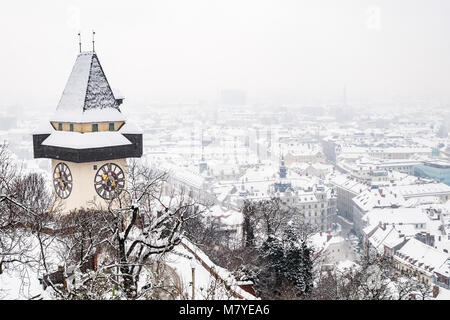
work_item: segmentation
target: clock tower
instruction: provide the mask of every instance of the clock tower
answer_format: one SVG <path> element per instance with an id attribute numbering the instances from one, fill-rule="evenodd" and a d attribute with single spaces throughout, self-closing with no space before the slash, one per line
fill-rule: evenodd
<path id="1" fill-rule="evenodd" d="M 64 212 L 84 208 L 106 208 L 111 200 L 121 195 L 127 184 L 126 158 L 142 157 L 142 132 L 135 126 L 126 120 L 119 107 L 123 103 L 123 98 L 114 95 L 95 52 L 81 52 L 78 56 L 55 112 L 50 120 L 50 125 L 46 131 L 33 134 L 34 158 L 47 158 L 51 159 L 52 190 L 61 200 Z"/>

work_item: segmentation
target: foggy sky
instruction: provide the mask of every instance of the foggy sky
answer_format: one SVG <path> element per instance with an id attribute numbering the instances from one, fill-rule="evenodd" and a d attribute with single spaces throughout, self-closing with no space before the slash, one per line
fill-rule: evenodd
<path id="1" fill-rule="evenodd" d="M 245 89 L 250 101 L 264 101 L 276 98 L 295 99 L 318 97 L 340 98 L 345 84 L 349 98 L 373 98 L 397 96 L 429 96 L 447 99 L 450 95 L 450 2 L 446 0 L 290 0 L 234 0 L 76 1 L 47 0 L 33 1 L 18 0 L 0 4 L 0 106 L 19 104 L 50 105 L 56 107 L 78 53 L 78 30 L 82 32 L 83 50 L 91 50 L 91 30 L 96 30 L 96 51 L 111 85 L 120 89 L 129 102 L 144 103 L 155 101 L 170 102 L 215 100 L 222 89 L 236 88 Z"/>

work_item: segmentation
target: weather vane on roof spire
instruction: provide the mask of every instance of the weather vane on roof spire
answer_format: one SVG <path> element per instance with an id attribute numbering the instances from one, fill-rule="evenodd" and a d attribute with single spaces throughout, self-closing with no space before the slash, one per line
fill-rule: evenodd
<path id="1" fill-rule="evenodd" d="M 80 54 L 82 52 L 81 45 L 81 34 L 79 31 L 78 35 L 79 39 L 79 48 Z"/>
<path id="2" fill-rule="evenodd" d="M 95 52 L 95 31 L 92 31 L 92 40 L 93 48 L 93 52 Z"/>

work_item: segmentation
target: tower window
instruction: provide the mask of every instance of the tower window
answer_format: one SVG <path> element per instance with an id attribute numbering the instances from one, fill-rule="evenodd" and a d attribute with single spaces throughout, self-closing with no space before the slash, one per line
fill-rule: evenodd
<path id="1" fill-rule="evenodd" d="M 72 122 L 70 125 L 70 129 L 68 130 L 73 131 L 74 131 L 74 126 Z"/>
<path id="2" fill-rule="evenodd" d="M 98 124 L 92 124 L 92 132 L 97 132 L 98 130 Z"/>
<path id="3" fill-rule="evenodd" d="M 109 123 L 109 131 L 114 131 L 114 123 Z"/>
<path id="4" fill-rule="evenodd" d="M 58 123 L 58 130 L 60 131 L 64 130 L 62 128 L 62 123 Z"/>

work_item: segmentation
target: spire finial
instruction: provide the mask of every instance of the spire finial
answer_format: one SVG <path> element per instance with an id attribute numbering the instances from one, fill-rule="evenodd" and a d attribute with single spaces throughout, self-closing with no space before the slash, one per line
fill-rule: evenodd
<path id="1" fill-rule="evenodd" d="M 95 32 L 93 29 L 92 34 L 92 40 L 93 48 L 93 52 L 95 52 Z"/>
<path id="2" fill-rule="evenodd" d="M 79 41 L 79 48 L 80 54 L 82 52 L 81 45 L 81 32 L 78 33 Z"/>

